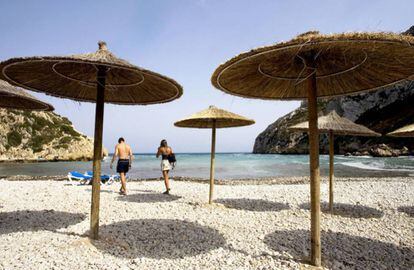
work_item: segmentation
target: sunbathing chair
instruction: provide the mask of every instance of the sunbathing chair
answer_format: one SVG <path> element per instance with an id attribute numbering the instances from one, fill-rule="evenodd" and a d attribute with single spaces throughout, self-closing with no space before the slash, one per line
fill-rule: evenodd
<path id="1" fill-rule="evenodd" d="M 90 185 L 92 182 L 93 174 L 91 171 L 85 172 L 85 174 L 80 173 L 76 171 L 73 171 L 68 173 L 68 178 L 70 182 L 75 186 L 76 182 L 80 184 L 81 185 Z M 119 178 L 119 177 L 115 175 L 111 176 L 107 175 L 101 175 L 101 184 L 104 185 L 109 185 Z"/>
<path id="2" fill-rule="evenodd" d="M 119 180 L 119 176 L 117 175 L 109 175 L 103 174 L 105 175 L 101 175 L 101 184 L 110 185 L 116 181 L 117 180 Z M 93 177 L 93 173 L 92 171 L 88 171 L 84 174 L 92 178 Z"/>
<path id="3" fill-rule="evenodd" d="M 82 185 L 86 185 L 90 183 L 92 179 L 92 177 L 88 175 L 80 173 L 76 171 L 73 171 L 69 172 L 67 176 L 68 176 L 68 180 L 73 184 L 71 185 L 75 185 L 76 183 L 77 182 Z"/>

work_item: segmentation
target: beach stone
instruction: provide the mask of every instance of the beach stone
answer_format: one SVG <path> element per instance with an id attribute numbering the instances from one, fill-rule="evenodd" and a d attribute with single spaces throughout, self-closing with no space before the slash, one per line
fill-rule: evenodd
<path id="1" fill-rule="evenodd" d="M 276 177 L 272 182 L 266 180 L 264 184 L 250 185 L 247 181 L 218 185 L 221 200 L 250 199 L 245 203 L 237 204 L 237 208 L 210 206 L 206 204 L 208 186 L 202 183 L 174 181 L 173 187 L 179 199 L 162 201 L 152 200 L 136 201 L 144 189 L 157 195 L 164 191 L 161 182 L 129 182 L 128 187 L 132 198 L 129 202 L 118 195 L 119 184 L 102 187 L 100 240 L 88 239 L 90 202 L 90 187 L 78 186 L 67 186 L 58 181 L 2 181 L 0 190 L 1 214 L 8 218 L 0 218 L 0 268 L 9 269 L 169 269 L 314 269 L 305 262 L 309 254 L 309 211 L 300 207 L 309 201 L 309 183 L 296 183 L 297 179 L 283 178 L 283 184 L 278 184 Z M 377 178 L 344 178 L 336 177 L 335 202 L 339 205 L 346 204 L 352 214 L 361 206 L 363 210 L 360 215 L 331 215 L 323 212 L 321 223 L 322 227 L 323 269 L 409 269 L 413 261 L 414 245 L 410 207 L 414 204 L 414 181 L 411 177 Z M 269 202 L 287 205 L 285 209 L 273 209 L 267 206 Z M 383 215 L 369 218 L 370 209 L 379 210 Z M 326 182 L 322 182 L 321 191 L 326 190 Z M 252 208 L 252 203 L 257 203 L 257 207 Z"/>

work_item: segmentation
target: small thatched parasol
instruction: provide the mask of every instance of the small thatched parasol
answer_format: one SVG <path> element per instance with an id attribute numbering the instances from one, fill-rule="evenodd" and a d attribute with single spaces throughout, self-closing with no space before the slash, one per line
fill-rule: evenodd
<path id="1" fill-rule="evenodd" d="M 108 50 L 105 42 L 99 42 L 99 48 L 97 52 L 77 55 L 58 57 L 48 56 L 40 57 L 12 58 L 0 64 L 0 77 L 6 80 L 12 84 L 51 95 L 81 101 L 96 102 L 94 146 L 93 175 L 91 218 L 91 236 L 98 239 L 99 221 L 99 204 L 102 149 L 102 138 L 104 107 L 104 102 L 119 104 L 141 105 L 168 102 L 178 98 L 182 95 L 182 88 L 178 83 L 171 79 L 156 73 L 143 69 L 117 57 Z"/>
<path id="2" fill-rule="evenodd" d="M 398 129 L 387 134 L 386 134 L 387 136 L 396 137 L 414 137 L 414 124 L 410 124 L 408 125 L 407 125 Z"/>
<path id="3" fill-rule="evenodd" d="M 213 199 L 214 181 L 214 172 L 215 150 L 216 132 L 216 128 L 220 128 L 237 127 L 251 125 L 255 123 L 255 121 L 233 113 L 218 108 L 214 106 L 210 106 L 208 109 L 198 112 L 188 117 L 178 121 L 173 124 L 178 127 L 197 128 L 212 128 L 211 160 L 210 171 L 210 182 L 209 203 L 211 204 Z"/>
<path id="4" fill-rule="evenodd" d="M 302 34 L 290 41 L 252 50 L 235 57 L 218 67 L 212 77 L 212 84 L 217 88 L 227 93 L 243 97 L 263 99 L 308 99 L 309 123 L 310 178 L 311 186 L 311 263 L 317 266 L 321 264 L 320 229 L 320 187 L 317 118 L 317 97 L 329 97 L 348 94 L 377 89 L 403 81 L 414 74 L 414 37 L 385 33 L 350 33 L 327 35 L 322 35 L 314 31 Z"/>
<path id="5" fill-rule="evenodd" d="M 329 208 L 332 214 L 333 212 L 333 188 L 334 166 L 334 135 L 370 136 L 380 136 L 382 135 L 369 129 L 364 126 L 355 123 L 348 119 L 344 117 L 340 117 L 335 111 L 331 111 L 328 115 L 322 116 L 318 118 L 318 129 L 319 133 L 328 133 L 329 137 Z M 309 122 L 303 122 L 296 125 L 289 127 L 290 130 L 302 132 L 308 132 L 309 128 Z"/>
<path id="6" fill-rule="evenodd" d="M 366 127 L 362 125 L 357 124 L 348 119 L 344 117 L 340 117 L 335 111 L 331 111 L 331 112 L 324 116 L 318 117 L 318 129 L 319 133 L 331 133 L 337 135 L 367 136 L 381 136 L 381 134 L 371 130 Z M 287 128 L 295 131 L 308 132 L 309 128 L 309 122 L 303 122 Z"/>
<path id="7" fill-rule="evenodd" d="M 0 80 L 0 107 L 5 108 L 12 109 L 31 110 L 35 110 L 52 111 L 54 110 L 53 106 L 47 103 L 41 101 L 37 99 L 23 90 L 11 85 L 5 81 Z"/>

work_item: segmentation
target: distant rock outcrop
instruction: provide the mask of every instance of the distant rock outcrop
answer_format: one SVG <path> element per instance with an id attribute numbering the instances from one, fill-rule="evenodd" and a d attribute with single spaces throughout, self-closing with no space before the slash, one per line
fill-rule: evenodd
<path id="1" fill-rule="evenodd" d="M 52 112 L 36 112 L 13 110 L 0 109 L 0 161 L 7 161 L 20 160 L 24 161 L 59 160 L 88 160 L 92 159 L 93 153 L 93 140 L 86 136 L 75 130 L 71 122 L 66 118 Z M 103 153 L 107 155 L 106 149 Z"/>

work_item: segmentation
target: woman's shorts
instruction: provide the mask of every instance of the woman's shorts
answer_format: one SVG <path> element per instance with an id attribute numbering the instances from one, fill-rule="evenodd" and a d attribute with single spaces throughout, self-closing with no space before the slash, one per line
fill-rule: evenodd
<path id="1" fill-rule="evenodd" d="M 117 173 L 127 173 L 129 170 L 129 160 L 127 159 L 119 159 L 117 165 Z"/>
<path id="2" fill-rule="evenodd" d="M 167 160 L 162 160 L 161 165 L 161 169 L 162 171 L 171 170 L 171 166 L 169 161 Z"/>

